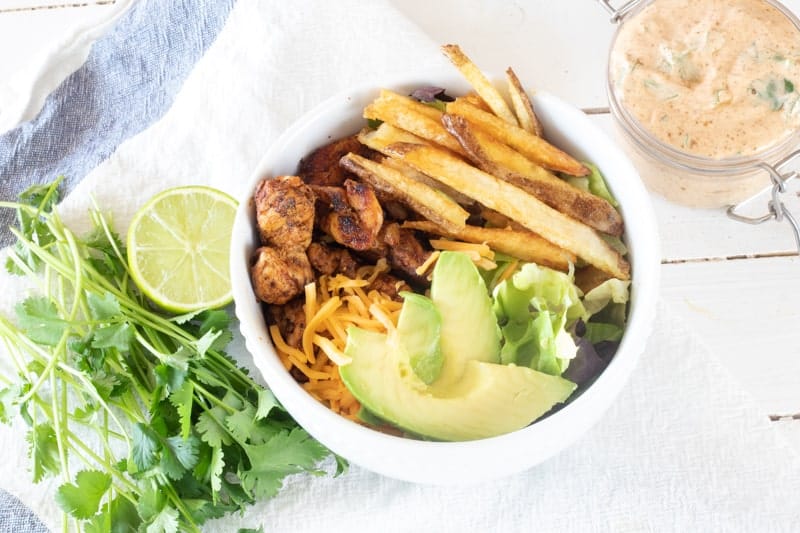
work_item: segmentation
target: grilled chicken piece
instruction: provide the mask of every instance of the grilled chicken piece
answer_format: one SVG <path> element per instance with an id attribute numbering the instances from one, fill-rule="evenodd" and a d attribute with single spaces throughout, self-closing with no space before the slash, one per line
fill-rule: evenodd
<path id="1" fill-rule="evenodd" d="M 353 135 L 332 142 L 317 149 L 301 160 L 298 169 L 298 173 L 305 182 L 312 185 L 327 186 L 342 186 L 346 179 L 353 177 L 352 173 L 339 166 L 339 160 L 346 154 L 351 152 L 371 159 L 376 153 L 358 141 L 357 136 Z"/>
<path id="2" fill-rule="evenodd" d="M 331 246 L 316 242 L 312 242 L 307 251 L 308 258 L 313 268 L 321 274 L 328 275 L 332 275 L 340 273 L 350 278 L 355 278 L 357 269 L 360 265 L 353 257 L 347 249 L 336 246 Z"/>
<path id="3" fill-rule="evenodd" d="M 317 205 L 319 209 L 317 218 L 320 228 L 337 242 L 349 248 L 360 251 L 369 250 L 376 247 L 378 241 L 377 237 L 384 220 L 382 208 L 372 188 L 365 184 L 346 179 L 343 187 L 311 186 L 318 199 Z"/>
<path id="4" fill-rule="evenodd" d="M 264 245 L 256 250 L 251 268 L 251 278 L 256 296 L 262 301 L 272 304 L 284 304 L 302 292 L 306 284 L 314 280 L 314 274 L 305 251 L 301 249 L 280 249 Z"/>
<path id="5" fill-rule="evenodd" d="M 425 249 L 412 230 L 402 228 L 396 223 L 386 224 L 382 232 L 382 240 L 387 246 L 388 252 L 387 257 L 392 268 L 403 273 L 405 278 L 417 283 L 428 284 L 427 278 L 416 273 L 416 269 L 426 261 L 432 252 Z"/>
<path id="6" fill-rule="evenodd" d="M 399 278 L 387 273 L 382 273 L 368 286 L 367 291 L 376 290 L 396 301 L 402 301 L 402 298 L 399 293 L 403 291 L 411 291 L 413 290 L 408 283 Z"/>
<path id="7" fill-rule="evenodd" d="M 258 184 L 255 193 L 256 218 L 262 244 L 275 246 L 284 249 L 306 249 L 311 241 L 314 223 L 315 199 L 313 191 L 298 176 L 279 176 L 272 179 L 264 179 Z"/>
<path id="8" fill-rule="evenodd" d="M 306 320 L 304 306 L 304 298 L 300 297 L 291 300 L 283 305 L 270 305 L 268 309 L 270 321 L 276 324 L 283 338 L 287 344 L 293 347 L 301 349 L 303 332 L 306 326 Z"/>

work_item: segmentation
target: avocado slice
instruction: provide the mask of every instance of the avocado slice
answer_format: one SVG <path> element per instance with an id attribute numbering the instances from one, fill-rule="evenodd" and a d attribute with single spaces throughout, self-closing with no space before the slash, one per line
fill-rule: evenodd
<path id="1" fill-rule="evenodd" d="M 348 331 L 348 340 L 345 352 L 353 361 L 340 367 L 340 374 L 345 384 L 362 405 L 377 416 L 413 433 L 436 439 L 452 441 L 471 440 L 495 436 L 523 428 L 548 411 L 557 403 L 565 401 L 575 389 L 575 384 L 562 378 L 541 373 L 525 367 L 489 363 L 472 359 L 465 361 L 461 379 L 446 389 L 427 386 L 410 368 L 384 334 L 351 327 Z"/>
<path id="2" fill-rule="evenodd" d="M 430 297 L 442 317 L 441 334 L 441 348 L 444 360 L 439 378 L 433 383 L 436 387 L 444 390 L 460 380 L 466 368 L 466 363 L 473 360 L 495 363 L 500 362 L 500 346 L 501 334 L 492 306 L 492 301 L 482 277 L 471 259 L 465 254 L 460 252 L 444 251 L 438 258 L 433 272 Z"/>
<path id="3" fill-rule="evenodd" d="M 409 292 L 401 292 L 404 301 L 398 320 L 396 339 L 400 358 L 407 360 L 414 373 L 426 384 L 432 384 L 440 375 L 444 360 L 440 345 L 441 315 L 431 300 L 423 295 Z"/>

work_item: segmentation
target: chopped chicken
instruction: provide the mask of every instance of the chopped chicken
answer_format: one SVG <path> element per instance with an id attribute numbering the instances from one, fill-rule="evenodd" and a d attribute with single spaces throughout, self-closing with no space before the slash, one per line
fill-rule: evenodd
<path id="1" fill-rule="evenodd" d="M 313 191 L 298 176 L 279 176 L 272 179 L 265 179 L 260 182 L 255 192 L 256 217 L 262 244 L 274 246 L 284 249 L 306 249 L 311 242 L 314 223 L 314 207 L 315 199 Z"/>
<path id="2" fill-rule="evenodd" d="M 336 247 L 320 243 L 314 242 L 308 247 L 307 254 L 310 262 L 313 268 L 321 274 L 332 275 L 340 273 L 350 278 L 355 278 L 359 263 L 355 260 L 347 249 L 336 246 Z"/>
<path id="3" fill-rule="evenodd" d="M 289 346 L 301 349 L 302 344 L 302 338 L 306 325 L 306 320 L 304 307 L 305 301 L 303 297 L 299 297 L 291 300 L 283 305 L 273 305 L 269 306 L 270 321 L 276 324 L 283 338 Z"/>
<path id="4" fill-rule="evenodd" d="M 413 230 L 401 228 L 397 223 L 386 224 L 382 232 L 382 240 L 387 246 L 388 253 L 387 257 L 392 268 L 400 272 L 408 279 L 417 283 L 428 284 L 426 278 L 415 271 L 426 261 L 432 252 L 425 249 Z"/>
<path id="5" fill-rule="evenodd" d="M 344 187 L 312 186 L 313 192 L 317 195 L 319 211 L 317 218 L 320 228 L 337 242 L 349 248 L 361 251 L 376 247 L 378 234 L 383 224 L 383 210 L 372 188 L 368 185 L 348 179 L 344 183 Z"/>
<path id="6" fill-rule="evenodd" d="M 287 250 L 266 246 L 256 249 L 251 268 L 251 278 L 256 296 L 263 301 L 272 304 L 284 304 L 302 292 L 306 284 L 314 280 L 314 274 L 305 251 L 300 249 L 291 249 Z"/>
<path id="7" fill-rule="evenodd" d="M 403 280 L 387 273 L 383 273 L 378 275 L 374 281 L 368 286 L 367 290 L 376 290 L 394 300 L 398 301 L 402 300 L 399 293 L 402 291 L 412 291 L 412 288 Z"/>
<path id="8" fill-rule="evenodd" d="M 317 149 L 301 160 L 298 170 L 300 176 L 307 184 L 322 186 L 342 186 L 347 178 L 353 177 L 352 173 L 340 167 L 338 163 L 340 158 L 351 152 L 365 157 L 372 158 L 375 152 L 359 142 L 357 137 L 353 135 L 332 142 Z"/>

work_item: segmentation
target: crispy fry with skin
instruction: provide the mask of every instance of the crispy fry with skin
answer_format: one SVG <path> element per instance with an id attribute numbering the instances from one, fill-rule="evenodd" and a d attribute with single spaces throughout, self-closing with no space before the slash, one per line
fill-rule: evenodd
<path id="1" fill-rule="evenodd" d="M 384 122 L 376 130 L 364 129 L 358 135 L 358 140 L 368 148 L 380 152 L 391 144 L 399 142 L 428 145 L 433 143 Z M 433 188 L 437 188 L 461 205 L 474 205 L 474 200 L 452 189 L 406 165 L 396 158 L 386 157 L 382 163 L 403 173 L 408 177 L 424 183 Z"/>
<path id="2" fill-rule="evenodd" d="M 363 117 L 367 119 L 375 119 L 409 132 L 417 136 L 443 146 L 464 156 L 463 150 L 458 142 L 449 134 L 441 123 L 441 111 L 421 103 L 409 97 L 403 96 L 388 90 L 381 90 L 379 97 L 365 107 Z"/>
<path id="3" fill-rule="evenodd" d="M 360 131 L 357 136 L 359 141 L 366 146 L 379 151 L 389 145 L 395 143 L 400 142 L 427 145 L 432 143 L 427 140 L 385 122 L 374 130 L 366 128 Z"/>
<path id="4" fill-rule="evenodd" d="M 418 171 L 396 158 L 384 156 L 380 162 L 384 165 L 393 168 L 402 173 L 408 178 L 422 183 L 440 191 L 462 206 L 470 206 L 476 204 L 473 199 L 457 191 Z"/>
<path id="5" fill-rule="evenodd" d="M 346 155 L 340 160 L 340 164 L 346 169 L 357 175 L 364 181 L 376 188 L 390 193 L 409 205 L 413 209 L 428 219 L 445 228 L 449 231 L 457 232 L 463 229 L 469 213 L 460 206 L 453 200 L 427 185 L 409 178 L 398 170 L 355 154 L 351 153 Z"/>
<path id="6" fill-rule="evenodd" d="M 562 271 L 568 271 L 570 263 L 574 264 L 576 260 L 575 255 L 558 247 L 540 236 L 530 231 L 518 231 L 507 228 L 489 228 L 467 225 L 461 231 L 453 232 L 430 221 L 406 221 L 403 227 L 431 233 L 472 243 L 485 244 L 495 251 L 510 255 L 524 261 L 532 262 Z"/>
<path id="7" fill-rule="evenodd" d="M 519 124 L 516 118 L 503 97 L 500 93 L 473 62 L 465 55 L 458 45 L 449 44 L 442 46 L 442 50 L 452 63 L 461 73 L 467 80 L 481 98 L 489 107 L 496 116 L 509 124 L 516 126 Z"/>
<path id="8" fill-rule="evenodd" d="M 546 168 L 575 176 L 584 176 L 590 173 L 589 169 L 572 157 L 543 139 L 516 126 L 510 125 L 492 114 L 483 111 L 461 98 L 446 104 L 447 113 L 461 116 L 482 129 L 491 136 L 514 148 L 529 159 Z"/>
<path id="9" fill-rule="evenodd" d="M 486 172 L 520 187 L 550 206 L 602 232 L 617 236 L 623 233 L 623 219 L 617 210 L 606 200 L 577 187 L 573 186 L 534 163 L 509 146 L 495 140 L 489 135 L 472 125 L 462 116 L 445 114 L 442 118 L 443 124 L 459 141 L 473 162 L 480 168 Z"/>
<path id="10" fill-rule="evenodd" d="M 513 109 L 519 121 L 520 126 L 527 131 L 541 138 L 543 133 L 542 127 L 534 111 L 531 101 L 512 68 L 510 66 L 506 71 L 506 76 Z"/>
<path id="11" fill-rule="evenodd" d="M 480 170 L 446 152 L 430 146 L 398 143 L 386 147 L 385 153 L 398 157 L 418 170 L 472 197 L 484 205 L 501 213 L 518 222 L 533 232 L 545 236 L 551 242 L 620 279 L 630 279 L 630 265 L 591 228 L 550 207 L 521 189 Z"/>

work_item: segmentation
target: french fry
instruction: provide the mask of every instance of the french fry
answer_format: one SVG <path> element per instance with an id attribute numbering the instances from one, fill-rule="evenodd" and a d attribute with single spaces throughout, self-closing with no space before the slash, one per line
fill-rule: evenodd
<path id="1" fill-rule="evenodd" d="M 518 222 L 533 232 L 546 237 L 551 242 L 620 279 L 630 279 L 630 266 L 621 255 L 612 248 L 591 228 L 550 207 L 521 189 L 482 171 L 436 147 L 413 144 L 397 143 L 384 148 L 386 153 L 397 157 L 418 170 L 475 199 L 484 205 L 501 213 Z"/>
<path id="2" fill-rule="evenodd" d="M 610 278 L 609 274 L 591 265 L 587 265 L 575 270 L 575 283 L 585 294 Z"/>
<path id="3" fill-rule="evenodd" d="M 457 99 L 446 104 L 447 114 L 460 115 L 484 130 L 491 136 L 514 148 L 529 159 L 546 168 L 575 176 L 584 176 L 590 173 L 589 169 L 572 157 L 543 139 L 520 128 L 509 124 L 491 114 L 481 110 L 462 99 Z"/>
<path id="4" fill-rule="evenodd" d="M 426 145 L 431 143 L 427 140 L 385 122 L 374 130 L 366 128 L 359 132 L 357 136 L 358 140 L 364 145 L 377 151 L 382 151 L 382 148 L 394 143 L 400 142 Z"/>
<path id="5" fill-rule="evenodd" d="M 391 157 L 384 157 L 381 163 L 397 170 L 402 173 L 410 179 L 420 182 L 434 189 L 438 189 L 443 193 L 451 198 L 457 203 L 463 206 L 470 206 L 476 204 L 473 199 L 449 187 L 405 164 L 399 159 Z"/>
<path id="6" fill-rule="evenodd" d="M 404 227 L 473 243 L 482 243 L 499 252 L 507 254 L 524 261 L 534 262 L 541 265 L 563 271 L 568 271 L 570 264 L 574 264 L 576 260 L 575 255 L 555 245 L 538 235 L 530 231 L 518 231 L 507 228 L 489 228 L 467 225 L 462 230 L 454 232 L 449 230 L 430 221 L 408 221 L 403 224 Z"/>
<path id="7" fill-rule="evenodd" d="M 421 103 L 411 98 L 403 96 L 388 90 L 381 90 L 379 97 L 368 105 L 363 112 L 364 118 L 379 120 L 445 147 L 463 156 L 464 152 L 457 140 L 449 134 L 441 123 L 441 111 Z"/>
<path id="8" fill-rule="evenodd" d="M 449 231 L 457 232 L 463 229 L 469 213 L 460 206 L 456 202 L 439 191 L 427 185 L 409 178 L 398 170 L 355 154 L 349 153 L 340 160 L 340 164 L 346 169 L 356 174 L 363 180 L 376 188 L 392 194 L 429 220 Z"/>
<path id="9" fill-rule="evenodd" d="M 432 144 L 431 142 L 384 122 L 375 130 L 364 129 L 358 135 L 358 140 L 366 146 L 381 153 L 390 144 L 401 142 L 426 145 Z M 432 178 L 421 173 L 396 158 L 387 157 L 382 163 L 403 173 L 408 177 L 424 183 L 433 188 L 437 188 L 461 205 L 474 205 L 474 200 L 459 192 L 445 186 Z"/>
<path id="10" fill-rule="evenodd" d="M 452 63 L 456 67 L 485 102 L 497 117 L 512 125 L 517 126 L 519 123 L 503 97 L 500 93 L 484 75 L 479 69 L 463 52 L 458 45 L 449 44 L 443 46 L 442 50 Z"/>
<path id="11" fill-rule="evenodd" d="M 506 71 L 506 74 L 512 106 L 521 127 L 527 131 L 541 138 L 543 133 L 542 127 L 535 113 L 531 102 L 514 71 L 510 66 Z"/>
<path id="12" fill-rule="evenodd" d="M 602 232 L 618 236 L 623 232 L 623 220 L 620 214 L 609 202 L 582 189 L 571 185 L 534 163 L 512 148 L 494 139 L 483 131 L 473 126 L 462 116 L 445 114 L 441 120 L 448 131 L 456 137 L 471 159 L 477 166 L 486 172 L 520 187 L 550 206 Z"/>
<path id="13" fill-rule="evenodd" d="M 490 209 L 484 206 L 480 211 L 480 215 L 486 222 L 492 226 L 500 228 L 508 228 L 519 231 L 528 231 L 525 227 L 502 214 L 492 209 Z"/>

